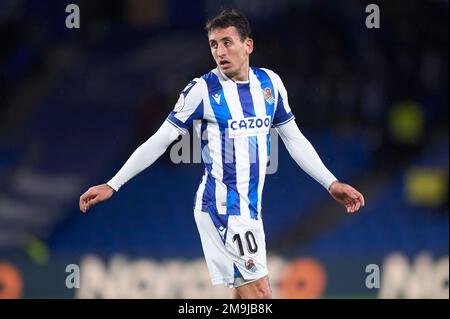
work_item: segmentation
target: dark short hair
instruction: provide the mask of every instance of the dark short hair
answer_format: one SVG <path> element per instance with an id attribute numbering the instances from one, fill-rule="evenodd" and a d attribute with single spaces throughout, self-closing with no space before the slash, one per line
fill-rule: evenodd
<path id="1" fill-rule="evenodd" d="M 207 30 L 208 34 L 214 29 L 231 27 L 232 26 L 236 28 L 239 34 L 241 41 L 244 41 L 247 37 L 251 37 L 251 30 L 250 25 L 246 17 L 242 14 L 233 9 L 226 9 L 221 11 L 218 15 L 209 19 L 206 23 L 205 29 Z"/>

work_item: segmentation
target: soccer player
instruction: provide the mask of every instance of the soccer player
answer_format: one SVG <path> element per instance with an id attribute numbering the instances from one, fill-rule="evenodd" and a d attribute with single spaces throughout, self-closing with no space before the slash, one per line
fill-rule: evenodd
<path id="1" fill-rule="evenodd" d="M 89 188 L 79 199 L 80 211 L 85 212 L 98 203 L 107 200 L 125 183 L 157 160 L 180 134 L 186 134 L 196 119 L 201 121 L 200 133 L 205 165 L 205 172 L 195 197 L 194 214 L 211 280 L 213 285 L 222 283 L 235 289 L 234 294 L 236 298 L 271 298 L 266 258 L 265 238 L 261 213 L 261 199 L 270 152 L 270 128 L 275 127 L 286 146 L 289 153 L 299 166 L 323 186 L 337 202 L 344 205 L 349 213 L 354 213 L 364 206 L 364 199 L 362 194 L 349 185 L 339 182 L 324 165 L 313 147 L 300 131 L 289 106 L 287 92 L 279 76 L 269 69 L 250 67 L 248 59 L 254 48 L 249 23 L 243 15 L 233 10 L 225 10 L 207 22 L 206 27 L 211 53 L 218 67 L 191 81 L 182 91 L 174 108 L 157 132 L 138 148 L 134 152 L 114 177 L 106 183 Z"/>

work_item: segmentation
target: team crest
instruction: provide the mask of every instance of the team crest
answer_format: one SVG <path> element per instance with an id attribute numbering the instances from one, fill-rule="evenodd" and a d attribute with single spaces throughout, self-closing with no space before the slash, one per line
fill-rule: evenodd
<path id="1" fill-rule="evenodd" d="M 268 102 L 270 104 L 274 104 L 275 100 L 272 93 L 270 88 L 268 87 L 267 86 L 264 90 L 264 97 L 267 103 Z"/>
<path id="2" fill-rule="evenodd" d="M 257 270 L 257 268 L 253 260 L 251 259 L 249 259 L 246 263 L 246 268 L 251 271 L 255 273 Z"/>

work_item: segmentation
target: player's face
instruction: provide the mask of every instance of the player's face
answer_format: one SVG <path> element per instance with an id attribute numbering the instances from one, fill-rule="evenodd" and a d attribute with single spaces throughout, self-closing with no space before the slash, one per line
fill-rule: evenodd
<path id="1" fill-rule="evenodd" d="M 211 30 L 208 36 L 212 54 L 218 66 L 226 76 L 234 80 L 241 81 L 248 80 L 249 62 L 249 56 L 253 50 L 253 39 L 247 38 L 242 42 L 236 27 L 228 27 L 226 28 L 219 28 Z"/>

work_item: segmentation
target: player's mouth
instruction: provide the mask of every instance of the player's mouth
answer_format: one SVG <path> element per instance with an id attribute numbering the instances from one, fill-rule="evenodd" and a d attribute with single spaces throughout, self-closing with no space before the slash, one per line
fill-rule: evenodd
<path id="1" fill-rule="evenodd" d="M 224 69 L 228 68 L 231 64 L 232 63 L 227 60 L 223 60 L 219 62 L 220 67 L 223 69 Z"/>

